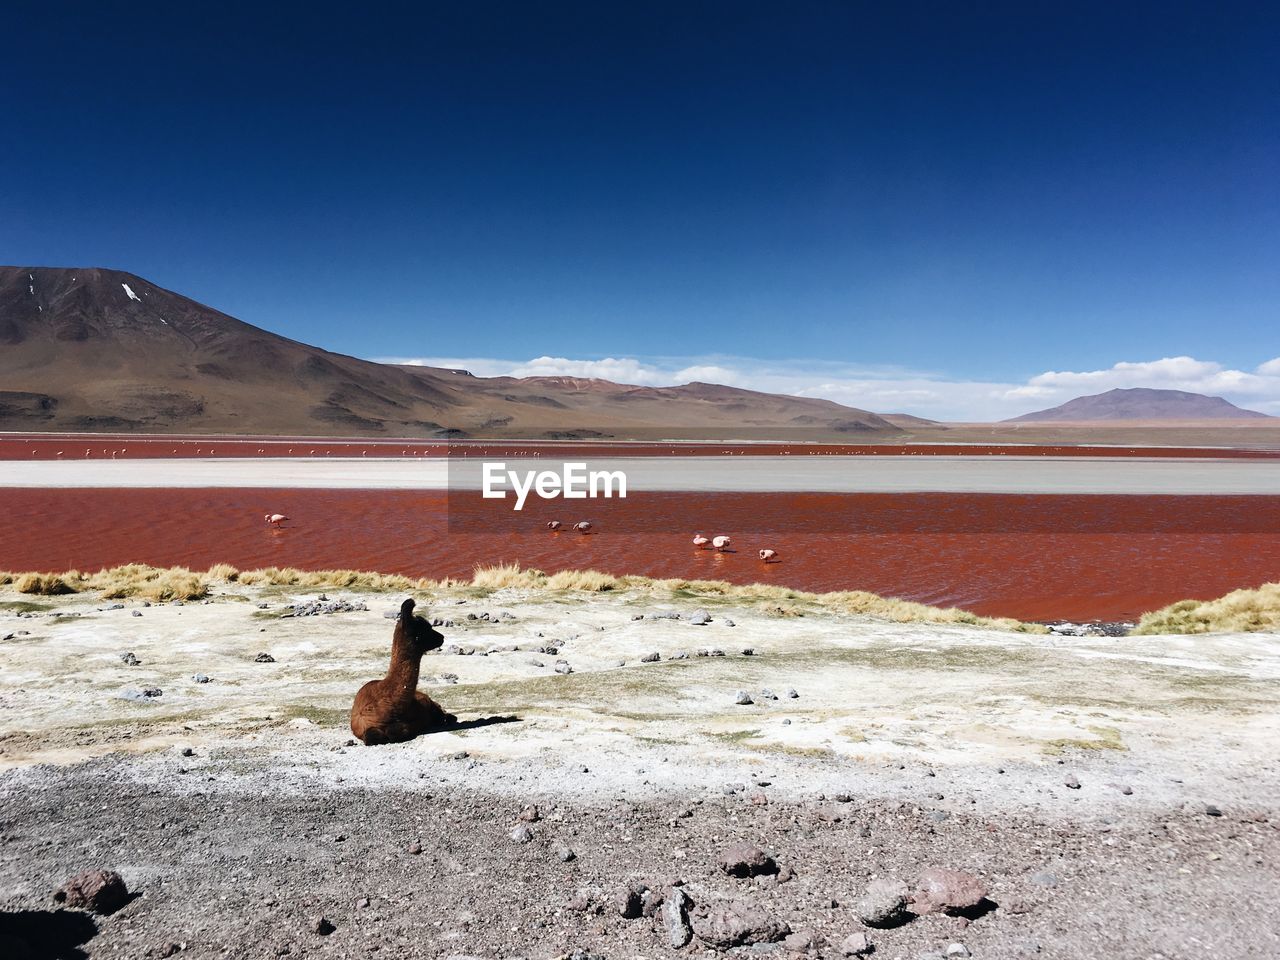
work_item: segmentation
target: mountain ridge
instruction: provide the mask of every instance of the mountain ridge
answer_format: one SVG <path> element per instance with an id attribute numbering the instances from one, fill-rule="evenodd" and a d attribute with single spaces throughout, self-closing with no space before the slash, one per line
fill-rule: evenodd
<path id="1" fill-rule="evenodd" d="M 1179 390 L 1140 387 L 1136 388 L 1116 388 L 1102 393 L 1077 397 L 1058 406 L 1026 414 L 1003 421 L 1009 423 L 1066 421 L 1089 422 L 1124 420 L 1160 420 L 1245 419 L 1268 418 L 1267 414 L 1238 407 L 1223 398 Z"/>

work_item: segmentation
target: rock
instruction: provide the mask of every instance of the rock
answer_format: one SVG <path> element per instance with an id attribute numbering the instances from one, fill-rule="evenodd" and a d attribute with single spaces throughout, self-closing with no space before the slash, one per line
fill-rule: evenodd
<path id="1" fill-rule="evenodd" d="M 788 924 L 771 916 L 763 908 L 739 901 L 734 901 L 708 910 L 704 915 L 695 918 L 692 925 L 695 933 L 710 946 L 723 949 L 760 943 L 774 943 L 781 940 L 791 932 Z"/>
<path id="2" fill-rule="evenodd" d="M 1133 790 L 1131 786 L 1127 785 L 1123 785 L 1119 788 L 1122 795 L 1129 796 L 1133 794 Z"/>
<path id="3" fill-rule="evenodd" d="M 568 662 L 563 660 L 558 660 L 555 665 L 554 669 L 557 674 L 568 675 L 573 672 L 572 668 Z"/>
<path id="4" fill-rule="evenodd" d="M 513 828 L 509 833 L 509 838 L 514 842 L 523 844 L 533 840 L 533 836 L 532 831 L 526 826 L 520 825 Z"/>
<path id="5" fill-rule="evenodd" d="M 538 806 L 530 804 L 522 808 L 517 817 L 519 821 L 527 823 L 538 822 L 541 818 Z"/>
<path id="6" fill-rule="evenodd" d="M 713 648 L 708 651 L 707 655 L 710 657 L 724 657 L 725 655 L 724 651 L 717 648 Z"/>
<path id="7" fill-rule="evenodd" d="M 163 692 L 161 688 L 151 687 L 140 689 L 130 689 L 125 691 L 121 696 L 125 699 L 137 701 L 145 701 L 158 698 L 162 696 Z"/>
<path id="8" fill-rule="evenodd" d="M 636 614 L 632 614 L 630 619 L 633 621 L 642 621 L 646 616 L 642 613 L 638 613 Z"/>
<path id="9" fill-rule="evenodd" d="M 723 850 L 718 859 L 720 869 L 731 876 L 743 878 L 764 874 L 774 874 L 779 871 L 774 859 L 762 849 L 749 843 L 734 843 Z"/>
<path id="10" fill-rule="evenodd" d="M 674 887 L 669 890 L 662 908 L 662 923 L 667 945 L 673 949 L 679 949 L 685 946 L 693 936 L 687 914 L 690 904 L 688 896 L 680 887 Z"/>
<path id="11" fill-rule="evenodd" d="M 1030 875 L 1030 882 L 1040 885 L 1052 887 L 1057 885 L 1057 876 L 1051 872 L 1045 871 L 1041 871 Z"/>
<path id="12" fill-rule="evenodd" d="M 912 911 L 918 914 L 966 909 L 978 906 L 987 896 L 987 887 L 980 879 L 973 875 L 960 871 L 945 868 L 936 867 L 925 870 L 920 876 L 920 889 L 913 895 Z"/>
<path id="13" fill-rule="evenodd" d="M 740 705 L 750 705 L 754 703 L 752 696 L 746 690 L 738 690 L 735 695 L 735 704 Z"/>
<path id="14" fill-rule="evenodd" d="M 798 692 L 793 688 L 788 688 L 786 692 L 787 698 L 791 699 L 795 699 L 799 698 Z"/>
<path id="15" fill-rule="evenodd" d="M 1223 813 L 1221 809 L 1213 804 L 1206 804 L 1204 808 L 1204 813 L 1210 817 L 1222 817 Z"/>
<path id="16" fill-rule="evenodd" d="M 313 928 L 316 934 L 322 936 L 327 936 L 335 932 L 337 928 L 332 922 L 322 915 L 316 922 Z"/>
<path id="17" fill-rule="evenodd" d="M 560 861 L 566 863 L 574 861 L 577 856 L 575 851 L 571 848 L 564 844 L 560 844 L 555 847 L 556 855 Z"/>
<path id="18" fill-rule="evenodd" d="M 159 944 L 154 948 L 154 952 L 158 957 L 165 958 L 174 956 L 182 950 L 182 945 L 176 942 L 169 941 Z"/>
<path id="19" fill-rule="evenodd" d="M 766 688 L 761 690 L 760 695 L 763 699 L 772 700 L 776 701 L 780 698 L 769 689 Z"/>
<path id="20" fill-rule="evenodd" d="M 194 756 L 194 752 L 193 748 L 187 746 L 180 749 L 181 756 L 186 757 L 190 757 Z"/>
<path id="21" fill-rule="evenodd" d="M 838 948 L 840 954 L 846 957 L 859 957 L 868 955 L 874 950 L 873 945 L 864 932 L 856 932 L 850 934 L 841 941 Z"/>
<path id="22" fill-rule="evenodd" d="M 866 925 L 876 927 L 892 926 L 902 919 L 909 894 L 907 886 L 904 882 L 887 878 L 879 878 L 869 883 L 864 894 L 854 905 L 854 914 Z"/>
<path id="23" fill-rule="evenodd" d="M 961 943 L 953 942 L 946 947 L 944 951 L 944 956 L 948 958 L 968 958 L 972 956 L 971 952 Z"/>
<path id="24" fill-rule="evenodd" d="M 618 914 L 625 919 L 639 919 L 643 914 L 643 896 L 647 889 L 643 884 L 632 884 L 616 891 L 612 898 L 612 902 Z"/>
<path id="25" fill-rule="evenodd" d="M 198 684 L 205 684 L 210 682 L 210 677 L 202 673 L 198 673 L 192 676 L 193 681 Z"/>
<path id="26" fill-rule="evenodd" d="M 406 848 L 406 852 L 412 855 L 420 855 L 424 849 L 419 841 L 414 841 Z"/>
<path id="27" fill-rule="evenodd" d="M 820 938 L 812 931 L 807 929 L 794 932 L 785 937 L 782 942 L 785 949 L 796 953 L 806 953 L 819 947 Z"/>
<path id="28" fill-rule="evenodd" d="M 265 652 L 260 652 L 255 658 L 255 662 L 260 663 L 271 663 L 276 662 L 274 657 Z"/>
<path id="29" fill-rule="evenodd" d="M 707 610 L 700 609 L 681 616 L 682 618 L 694 625 L 705 625 L 713 621 Z"/>
<path id="30" fill-rule="evenodd" d="M 750 657 L 755 655 L 754 648 L 743 648 L 741 652 L 743 656 Z"/>
<path id="31" fill-rule="evenodd" d="M 645 663 L 650 663 L 659 662 L 661 658 L 659 652 L 652 652 L 645 655 L 640 658 L 640 662 Z"/>
<path id="32" fill-rule="evenodd" d="M 53 900 L 70 908 L 86 910 L 103 915 L 114 913 L 128 902 L 129 894 L 124 880 L 118 873 L 108 870 L 88 870 L 76 875 L 68 880 L 54 892 Z"/>
<path id="33" fill-rule="evenodd" d="M 685 660 L 689 658 L 688 651 L 680 650 L 671 655 L 670 660 Z"/>
<path id="34" fill-rule="evenodd" d="M 1064 780 L 1064 784 L 1067 788 L 1076 790 L 1081 789 L 1081 783 L 1075 775 L 1070 775 Z"/>
<path id="35" fill-rule="evenodd" d="M 726 618 L 722 621 L 724 626 L 729 627 L 734 627 L 736 626 L 735 622 L 731 619 Z"/>
<path id="36" fill-rule="evenodd" d="M 137 666 L 141 664 L 140 660 L 132 651 L 124 653 L 119 657 L 124 664 L 131 666 Z"/>
<path id="37" fill-rule="evenodd" d="M 134 609 L 130 614 L 134 617 L 142 617 L 143 615 L 140 610 L 139 610 Z"/>

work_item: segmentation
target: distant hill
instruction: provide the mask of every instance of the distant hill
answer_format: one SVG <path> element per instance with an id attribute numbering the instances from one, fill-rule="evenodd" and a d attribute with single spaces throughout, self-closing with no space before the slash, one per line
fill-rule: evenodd
<path id="1" fill-rule="evenodd" d="M 481 378 L 464 371 L 377 363 L 327 351 L 262 330 L 127 272 L 93 268 L 0 267 L 0 430 L 219 433 L 350 436 L 689 437 L 693 438 L 874 437 L 900 435 L 899 428 L 876 414 L 824 400 L 777 395 L 703 383 L 657 388 L 565 377 Z"/>
<path id="2" fill-rule="evenodd" d="M 1252 419 L 1269 418 L 1267 414 L 1241 408 L 1222 398 L 1176 390 L 1145 388 L 1117 388 L 1104 393 L 1076 398 L 1054 408 L 1029 413 L 1004 422 L 1152 420 Z"/>

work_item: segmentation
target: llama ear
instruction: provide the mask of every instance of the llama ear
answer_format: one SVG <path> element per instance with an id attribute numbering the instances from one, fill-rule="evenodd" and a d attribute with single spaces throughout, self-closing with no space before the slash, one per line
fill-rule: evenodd
<path id="1" fill-rule="evenodd" d="M 412 617 L 415 605 L 415 601 L 411 598 L 407 598 L 402 604 L 400 611 L 401 618 L 407 620 Z"/>

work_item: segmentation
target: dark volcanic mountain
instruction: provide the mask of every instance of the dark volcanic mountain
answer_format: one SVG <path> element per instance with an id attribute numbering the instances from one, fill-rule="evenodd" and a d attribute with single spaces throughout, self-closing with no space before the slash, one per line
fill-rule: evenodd
<path id="1" fill-rule="evenodd" d="M 326 351 L 267 332 L 128 273 L 102 269 L 0 267 L 0 430 L 406 436 L 655 437 L 728 438 L 895 435 L 900 429 L 875 414 L 823 400 L 784 396 L 701 383 L 665 388 L 640 387 L 576 378 L 477 378 L 464 371 L 376 363 Z"/>
<path id="2" fill-rule="evenodd" d="M 1249 419 L 1268 418 L 1266 414 L 1240 408 L 1222 398 L 1175 390 L 1143 388 L 1118 388 L 1099 394 L 1076 398 L 1056 407 L 1023 415 L 1004 422 L 1152 420 Z"/>

